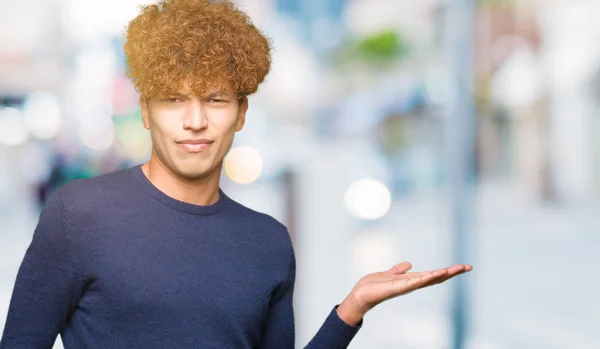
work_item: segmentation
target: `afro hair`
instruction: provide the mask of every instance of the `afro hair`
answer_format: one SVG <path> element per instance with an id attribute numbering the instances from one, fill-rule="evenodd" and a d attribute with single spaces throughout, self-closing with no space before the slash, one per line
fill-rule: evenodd
<path id="1" fill-rule="evenodd" d="M 212 88 L 228 88 L 233 90 L 239 98 L 255 93 L 269 71 L 271 63 L 271 48 L 269 40 L 254 26 L 250 18 L 229 1 L 193 0 L 163 0 L 155 4 L 143 6 L 139 15 L 129 23 L 126 30 L 125 51 L 128 68 L 127 73 L 141 97 L 145 99 L 153 96 L 171 93 L 179 90 L 187 82 L 191 90 L 199 94 L 203 94 Z"/>

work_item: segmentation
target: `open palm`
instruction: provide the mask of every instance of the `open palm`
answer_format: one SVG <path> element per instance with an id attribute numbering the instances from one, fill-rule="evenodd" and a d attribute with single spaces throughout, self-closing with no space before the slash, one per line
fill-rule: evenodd
<path id="1" fill-rule="evenodd" d="M 338 312 L 343 319 L 356 323 L 365 314 L 375 306 L 385 301 L 399 296 L 404 295 L 419 289 L 438 284 L 456 276 L 472 270 L 472 266 L 464 264 L 459 264 L 446 268 L 421 272 L 408 272 L 412 267 L 411 263 L 407 262 L 403 262 L 396 265 L 386 271 L 370 274 L 362 278 L 355 286 L 351 292 L 338 309 Z"/>

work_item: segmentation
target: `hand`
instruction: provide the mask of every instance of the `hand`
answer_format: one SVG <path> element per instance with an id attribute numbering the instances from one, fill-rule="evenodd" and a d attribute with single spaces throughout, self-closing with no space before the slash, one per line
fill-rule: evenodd
<path id="1" fill-rule="evenodd" d="M 357 325 L 367 312 L 379 304 L 393 298 L 410 293 L 416 290 L 441 283 L 458 275 L 472 270 L 472 265 L 459 264 L 446 268 L 422 272 L 408 272 L 413 266 L 408 262 L 404 262 L 394 266 L 387 271 L 370 274 L 364 277 L 358 282 L 350 293 L 337 309 L 338 316 L 348 324 L 353 326 Z"/>

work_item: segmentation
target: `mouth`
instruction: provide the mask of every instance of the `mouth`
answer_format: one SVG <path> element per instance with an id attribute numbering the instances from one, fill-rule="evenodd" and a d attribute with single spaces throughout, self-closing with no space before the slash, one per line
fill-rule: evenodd
<path id="1" fill-rule="evenodd" d="M 210 145 L 214 142 L 211 140 L 207 140 L 203 139 L 201 140 L 189 140 L 177 141 L 176 143 L 181 149 L 191 153 L 201 152 L 205 150 L 210 147 Z"/>

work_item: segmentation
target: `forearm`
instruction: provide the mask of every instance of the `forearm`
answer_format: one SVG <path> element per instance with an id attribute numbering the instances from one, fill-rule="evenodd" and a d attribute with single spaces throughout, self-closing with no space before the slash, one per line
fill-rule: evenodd
<path id="1" fill-rule="evenodd" d="M 352 305 L 348 301 L 344 301 L 337 307 L 336 312 L 340 319 L 350 326 L 357 326 L 362 320 L 365 314 Z"/>
<path id="2" fill-rule="evenodd" d="M 344 349 L 348 346 L 362 326 L 362 321 L 360 321 L 354 326 L 349 324 L 338 315 L 339 306 L 336 306 L 330 313 L 319 330 L 305 348 L 306 349 Z"/>

